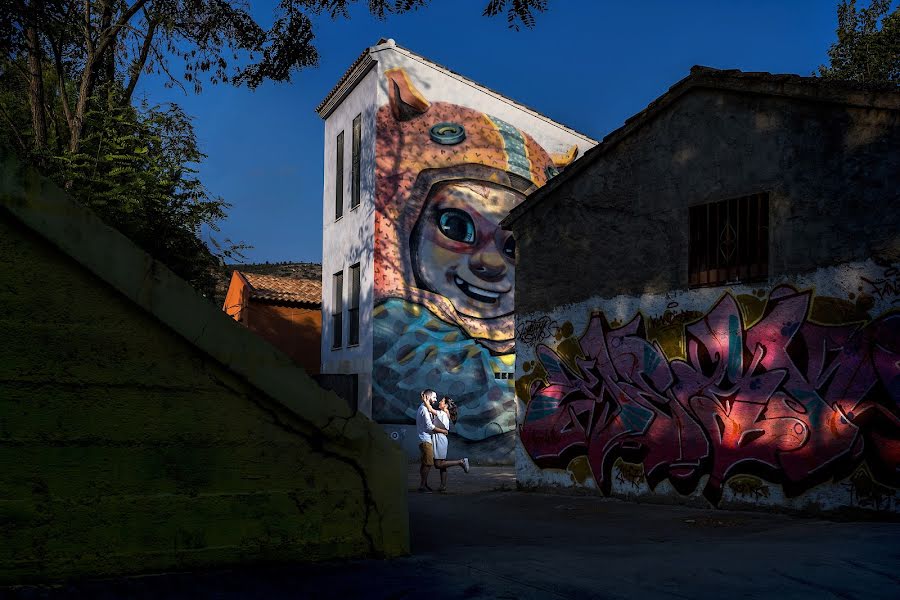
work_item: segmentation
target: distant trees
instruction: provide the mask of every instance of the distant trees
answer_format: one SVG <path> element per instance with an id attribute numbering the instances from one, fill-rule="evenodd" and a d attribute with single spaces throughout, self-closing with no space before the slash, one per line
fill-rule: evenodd
<path id="1" fill-rule="evenodd" d="M 842 0 L 837 11 L 838 21 L 837 40 L 828 50 L 830 64 L 819 67 L 818 73 L 822 78 L 866 82 L 900 82 L 900 6 L 891 11 L 892 0 L 872 0 L 868 8 L 857 9 L 855 0 Z"/>

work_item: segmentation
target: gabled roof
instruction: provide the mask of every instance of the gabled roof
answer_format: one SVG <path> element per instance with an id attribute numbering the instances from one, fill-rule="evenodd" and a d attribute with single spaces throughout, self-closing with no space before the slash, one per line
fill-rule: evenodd
<path id="1" fill-rule="evenodd" d="M 287 303 L 311 304 L 320 305 L 322 288 L 320 280 L 304 279 L 299 279 L 258 274 L 238 271 L 241 277 L 247 282 L 251 299 L 255 299 Z"/>
<path id="2" fill-rule="evenodd" d="M 739 70 L 722 70 L 701 66 L 693 66 L 688 76 L 679 81 L 640 112 L 627 119 L 624 125 L 604 137 L 601 143 L 589 150 L 559 175 L 551 179 L 541 188 L 532 193 L 525 201 L 513 208 L 500 225 L 505 229 L 509 229 L 515 221 L 544 199 L 565 182 L 571 179 L 602 157 L 619 143 L 670 108 L 684 95 L 696 89 L 718 89 L 740 93 L 783 97 L 798 100 L 891 110 L 900 110 L 900 90 L 895 83 L 867 83 L 825 80 L 817 77 L 804 77 L 792 74 L 773 74 L 766 72 L 743 72 Z"/>
<path id="3" fill-rule="evenodd" d="M 592 145 L 596 143 L 594 139 L 543 114 L 500 93 L 399 45 L 392 39 L 381 38 L 373 47 L 365 49 L 342 76 L 326 97 L 315 110 L 321 118 L 326 119 L 331 113 L 362 79 L 377 62 L 375 55 L 379 52 L 386 50 L 394 50 L 416 61 L 431 67 L 451 77 L 464 82 L 519 109 L 580 137 Z"/>

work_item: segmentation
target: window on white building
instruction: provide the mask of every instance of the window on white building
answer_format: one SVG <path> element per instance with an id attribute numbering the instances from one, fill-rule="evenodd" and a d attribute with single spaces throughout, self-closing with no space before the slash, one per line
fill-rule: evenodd
<path id="1" fill-rule="evenodd" d="M 334 349 L 340 348 L 342 344 L 343 334 L 343 271 L 333 274 L 332 332 L 333 336 L 332 347 Z"/>
<path id="2" fill-rule="evenodd" d="M 342 131 L 337 137 L 336 144 L 335 182 L 335 220 L 340 219 L 343 214 L 343 182 L 344 148 L 344 132 Z"/>
<path id="3" fill-rule="evenodd" d="M 361 137 L 361 114 L 355 117 L 353 121 L 352 138 L 352 170 L 351 193 L 351 203 L 350 207 L 351 211 L 360 205 L 360 159 Z"/>
<path id="4" fill-rule="evenodd" d="M 349 327 L 348 338 L 348 345 L 354 345 L 359 344 L 360 328 L 360 264 L 358 263 L 350 267 L 351 286 L 348 313 Z"/>

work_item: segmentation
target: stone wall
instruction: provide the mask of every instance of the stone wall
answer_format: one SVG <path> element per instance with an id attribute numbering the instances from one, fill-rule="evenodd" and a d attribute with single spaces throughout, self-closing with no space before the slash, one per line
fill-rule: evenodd
<path id="1" fill-rule="evenodd" d="M 518 420 L 517 475 L 524 486 L 558 485 L 592 488 L 603 494 L 675 502 L 700 502 L 720 506 L 768 506 L 811 511 L 854 509 L 900 511 L 895 500 L 900 462 L 900 236 L 896 209 L 900 179 L 900 96 L 780 76 L 720 74 L 683 83 L 606 139 L 595 157 L 587 157 L 511 223 L 519 249 L 516 331 Z M 688 287 L 689 206 L 761 193 L 769 195 L 767 276 L 711 287 Z M 716 79 L 731 79 L 723 89 L 715 87 Z"/>
<path id="2" fill-rule="evenodd" d="M 602 157 L 583 167 L 578 176 L 562 181 L 552 194 L 524 214 L 515 226 L 519 262 L 516 301 L 518 313 L 529 314 L 600 295 L 608 297 L 666 291 L 688 286 L 688 206 L 768 191 L 771 223 L 769 275 L 809 273 L 820 267 L 877 258 L 892 262 L 900 260 L 896 207 L 900 178 L 900 104 L 892 110 L 805 99 L 701 88 L 689 91 L 668 108 L 607 149 Z"/>

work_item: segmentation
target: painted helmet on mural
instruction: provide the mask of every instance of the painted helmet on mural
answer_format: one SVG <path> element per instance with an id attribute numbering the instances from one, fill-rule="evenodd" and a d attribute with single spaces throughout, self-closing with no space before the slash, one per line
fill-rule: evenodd
<path id="1" fill-rule="evenodd" d="M 414 87 L 405 71 L 399 68 L 384 72 L 390 102 L 377 113 L 376 170 L 378 174 L 376 193 L 376 289 L 379 297 L 399 297 L 424 305 L 446 321 L 458 324 L 471 336 L 489 345 L 497 352 L 508 351 L 512 348 L 513 326 L 512 312 L 490 318 L 478 318 L 461 312 L 444 296 L 432 293 L 424 286 L 410 285 L 409 273 L 415 273 L 410 237 L 422 213 L 430 191 L 437 185 L 457 181 L 482 182 L 516 191 L 522 197 L 544 184 L 575 157 L 578 148 L 574 147 L 565 155 L 552 156 L 532 136 L 500 119 L 465 106 L 444 102 L 431 103 Z"/>

